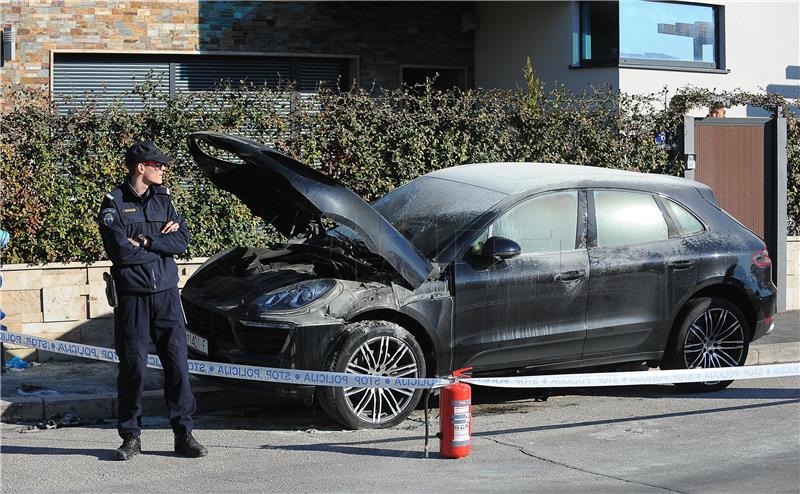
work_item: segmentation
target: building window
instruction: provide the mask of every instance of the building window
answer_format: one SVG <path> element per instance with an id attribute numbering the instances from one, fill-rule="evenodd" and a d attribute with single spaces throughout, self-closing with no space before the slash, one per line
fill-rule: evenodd
<path id="1" fill-rule="evenodd" d="M 462 89 L 466 89 L 467 69 L 462 67 L 457 68 L 447 67 L 433 67 L 403 66 L 401 69 L 401 80 L 402 84 L 412 87 L 419 84 L 425 84 L 427 79 L 433 81 L 432 88 L 438 90 L 447 90 L 456 87 Z"/>
<path id="2" fill-rule="evenodd" d="M 581 64 L 601 65 L 617 64 L 619 60 L 619 7 L 617 2 L 610 2 L 601 1 L 597 2 L 582 2 L 581 7 Z"/>
<path id="3" fill-rule="evenodd" d="M 580 64 L 589 66 L 596 65 L 641 65 L 683 68 L 720 69 L 720 7 L 707 5 L 639 0 L 622 0 L 618 2 L 582 2 L 580 6 Z"/>

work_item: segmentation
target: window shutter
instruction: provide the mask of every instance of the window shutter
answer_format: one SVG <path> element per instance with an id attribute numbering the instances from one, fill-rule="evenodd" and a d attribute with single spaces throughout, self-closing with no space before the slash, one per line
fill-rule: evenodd
<path id="1" fill-rule="evenodd" d="M 266 85 L 272 88 L 277 87 L 279 82 L 291 80 L 291 60 L 287 58 L 283 59 L 271 58 L 250 58 L 226 60 L 222 59 L 201 59 L 195 56 L 194 59 L 184 59 L 175 63 L 175 91 L 202 91 L 214 89 L 217 84 L 228 82 L 234 87 L 240 86 L 242 82 L 246 84 L 252 83 L 257 86 Z"/>
<path id="2" fill-rule="evenodd" d="M 220 84 L 229 83 L 235 88 L 243 83 L 276 88 L 281 84 L 293 81 L 300 97 L 305 100 L 322 86 L 332 90 L 347 86 L 349 60 L 338 58 L 201 55 L 75 54 L 62 53 L 55 56 L 53 70 L 53 98 L 62 111 L 79 108 L 94 100 L 99 110 L 105 110 L 113 101 L 120 100 L 129 111 L 140 111 L 143 105 L 140 97 L 131 93 L 134 87 L 150 80 L 155 83 L 155 91 L 165 94 L 194 91 L 210 91 Z M 279 113 L 288 113 L 292 105 L 291 98 L 278 102 Z"/>
<path id="3" fill-rule="evenodd" d="M 340 85 L 344 86 L 348 85 L 346 79 L 348 75 L 346 60 L 330 58 L 312 58 L 304 59 L 300 58 L 297 62 L 299 68 L 298 72 L 297 89 L 301 92 L 315 92 L 320 85 L 332 90 L 336 90 Z"/>
<path id="4" fill-rule="evenodd" d="M 169 93 L 169 65 L 166 61 L 141 57 L 130 57 L 126 60 L 115 58 L 85 57 L 71 57 L 64 59 L 55 58 L 53 70 L 53 98 L 62 111 L 79 108 L 89 101 L 94 100 L 99 109 L 106 109 L 114 100 L 120 100 L 127 109 L 137 111 L 142 110 L 142 101 L 140 97 L 131 93 L 135 85 L 141 85 L 149 79 L 156 83 L 157 92 Z"/>

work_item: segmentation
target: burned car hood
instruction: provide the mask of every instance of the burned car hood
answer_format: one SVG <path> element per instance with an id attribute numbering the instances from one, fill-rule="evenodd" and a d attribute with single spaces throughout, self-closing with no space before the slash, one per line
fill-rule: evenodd
<path id="1" fill-rule="evenodd" d="M 285 236 L 290 237 L 306 231 L 310 224 L 317 223 L 325 216 L 357 233 L 370 251 L 382 257 L 415 289 L 422 284 L 434 270 L 432 264 L 382 216 L 359 196 L 333 179 L 279 152 L 255 142 L 229 135 L 207 132 L 192 133 L 187 137 L 190 154 L 205 174 L 217 186 L 234 194 L 248 206 L 253 213 L 272 225 Z M 239 164 L 210 156 L 202 147 L 202 144 L 236 157 Z"/>

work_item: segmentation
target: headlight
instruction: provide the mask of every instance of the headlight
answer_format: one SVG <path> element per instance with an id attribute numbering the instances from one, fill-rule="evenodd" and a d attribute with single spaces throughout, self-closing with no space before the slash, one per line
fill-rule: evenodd
<path id="1" fill-rule="evenodd" d="M 270 292 L 255 299 L 253 303 L 257 305 L 261 311 L 284 311 L 296 309 L 306 306 L 312 302 L 321 298 L 333 289 L 337 284 L 336 280 L 328 279 L 316 279 L 301 282 Z"/>

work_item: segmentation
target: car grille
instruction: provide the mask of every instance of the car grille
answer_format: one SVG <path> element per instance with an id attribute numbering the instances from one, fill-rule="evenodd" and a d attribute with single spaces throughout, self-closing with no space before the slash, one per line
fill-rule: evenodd
<path id="1" fill-rule="evenodd" d="M 208 339 L 211 352 L 238 349 L 236 353 L 258 354 L 272 354 L 279 353 L 283 347 L 289 335 L 290 328 L 264 325 L 248 326 L 234 320 L 233 327 L 226 316 L 187 301 L 183 300 L 184 311 L 186 315 L 188 330 Z"/>
<path id="2" fill-rule="evenodd" d="M 279 353 L 282 349 L 289 335 L 289 329 L 277 327 L 249 327 L 237 322 L 234 329 L 237 340 L 240 344 L 240 348 L 247 353 L 262 354 L 272 354 Z"/>
<path id="3" fill-rule="evenodd" d="M 187 322 L 188 330 L 208 339 L 213 347 L 232 347 L 235 343 L 233 333 L 231 329 L 230 324 L 226 316 L 220 314 L 183 300 L 183 306 Z"/>

